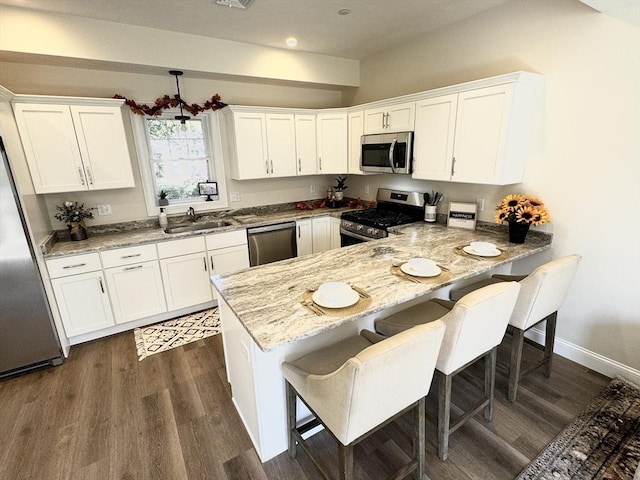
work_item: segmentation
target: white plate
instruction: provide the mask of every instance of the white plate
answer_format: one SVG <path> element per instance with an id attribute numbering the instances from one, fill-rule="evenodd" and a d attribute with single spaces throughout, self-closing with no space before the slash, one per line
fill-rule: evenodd
<path id="1" fill-rule="evenodd" d="M 342 308 L 347 307 L 353 305 L 358 302 L 360 297 L 358 293 L 352 289 L 345 294 L 338 297 L 333 298 L 328 298 L 323 296 L 321 292 L 317 291 L 313 293 L 312 298 L 314 302 L 322 307 L 331 308 Z"/>
<path id="2" fill-rule="evenodd" d="M 403 272 L 412 276 L 423 277 L 434 277 L 440 275 L 442 271 L 439 267 L 435 267 L 435 269 L 431 271 L 427 272 L 417 271 L 413 269 L 411 265 L 407 263 L 403 263 L 400 268 Z"/>
<path id="3" fill-rule="evenodd" d="M 463 251 L 469 254 L 477 256 L 488 257 L 493 257 L 498 256 L 502 253 L 500 249 L 495 249 L 495 251 L 487 253 L 482 253 L 478 252 L 470 246 L 463 246 Z"/>

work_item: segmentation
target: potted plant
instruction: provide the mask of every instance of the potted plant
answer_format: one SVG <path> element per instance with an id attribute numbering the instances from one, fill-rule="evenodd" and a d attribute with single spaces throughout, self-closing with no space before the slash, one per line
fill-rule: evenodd
<path id="1" fill-rule="evenodd" d="M 509 241 L 512 243 L 524 243 L 528 230 L 531 225 L 537 226 L 551 221 L 548 211 L 542 201 L 536 198 L 520 194 L 511 194 L 506 196 L 496 208 L 495 220 L 497 224 L 507 221 L 509 225 Z"/>
<path id="2" fill-rule="evenodd" d="M 94 218 L 92 211 L 95 207 L 85 209 L 84 204 L 79 204 L 76 202 L 65 201 L 63 206 L 55 206 L 58 211 L 54 216 L 57 220 L 67 223 L 67 226 L 71 241 L 77 241 L 84 240 L 88 237 L 86 227 L 84 220 Z"/>
<path id="3" fill-rule="evenodd" d="M 169 205 L 169 201 L 167 197 L 168 196 L 168 192 L 164 190 L 160 190 L 159 195 L 159 206 L 165 206 Z"/>
<path id="4" fill-rule="evenodd" d="M 336 185 L 333 187 L 335 194 L 334 196 L 335 200 L 340 201 L 342 200 L 344 196 L 344 191 L 349 187 L 345 185 L 346 177 L 343 177 L 339 176 L 337 177 L 336 178 Z"/>

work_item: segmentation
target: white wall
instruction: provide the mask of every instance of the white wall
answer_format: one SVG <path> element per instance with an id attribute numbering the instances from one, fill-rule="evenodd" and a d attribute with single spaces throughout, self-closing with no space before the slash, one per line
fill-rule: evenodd
<path id="1" fill-rule="evenodd" d="M 361 84 L 351 102 L 360 103 L 519 70 L 546 75 L 545 132 L 543 148 L 528 165 L 525 182 L 505 189 L 480 188 L 466 185 L 435 185 L 457 199 L 482 195 L 493 198 L 493 205 L 506 192 L 534 193 L 545 201 L 550 210 L 554 235 L 553 253 L 555 257 L 576 252 L 585 257 L 559 318 L 558 335 L 561 349 L 586 363 L 595 359 L 615 367 L 636 369 L 633 375 L 640 374 L 640 293 L 640 156 L 640 28 L 595 11 L 575 0 L 533 1 L 516 0 L 443 30 L 413 41 L 400 48 L 375 54 L 361 63 Z M 360 193 L 365 183 L 371 186 L 393 180 L 365 177 L 350 181 Z M 394 183 L 432 188 L 431 184 L 399 180 Z"/>

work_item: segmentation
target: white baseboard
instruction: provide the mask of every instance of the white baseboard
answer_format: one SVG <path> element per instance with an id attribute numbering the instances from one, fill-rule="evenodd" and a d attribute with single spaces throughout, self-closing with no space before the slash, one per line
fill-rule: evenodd
<path id="1" fill-rule="evenodd" d="M 554 353 L 609 377 L 621 376 L 639 385 L 640 385 L 640 370 L 638 370 L 569 342 L 560 338 L 556 337 L 554 345 Z M 537 328 L 533 328 L 526 332 L 527 337 L 541 344 L 544 343 L 545 334 L 543 330 Z"/>

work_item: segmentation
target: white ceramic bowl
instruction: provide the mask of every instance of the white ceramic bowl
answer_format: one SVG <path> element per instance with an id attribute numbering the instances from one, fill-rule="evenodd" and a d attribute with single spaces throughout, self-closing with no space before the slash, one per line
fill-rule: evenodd
<path id="1" fill-rule="evenodd" d="M 351 288 L 349 285 L 343 282 L 327 282 L 322 284 L 318 288 L 318 292 L 324 297 L 328 299 L 334 299 L 347 297 L 350 294 Z"/>
<path id="2" fill-rule="evenodd" d="M 492 243 L 488 242 L 471 242 L 470 245 L 473 250 L 478 253 L 483 254 L 490 254 L 496 252 L 496 245 Z"/>
<path id="3" fill-rule="evenodd" d="M 435 261 L 426 258 L 416 257 L 408 260 L 407 262 L 414 271 L 423 273 L 427 273 L 433 271 L 437 266 Z"/>

